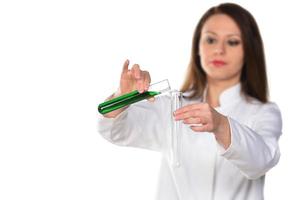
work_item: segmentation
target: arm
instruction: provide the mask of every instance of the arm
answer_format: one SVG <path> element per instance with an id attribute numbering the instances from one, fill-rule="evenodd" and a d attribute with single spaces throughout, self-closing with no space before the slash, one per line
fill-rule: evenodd
<path id="1" fill-rule="evenodd" d="M 98 127 L 99 132 L 103 135 L 104 138 L 115 144 L 125 146 L 131 146 L 150 149 L 159 151 L 163 145 L 162 144 L 163 139 L 162 138 L 164 134 L 160 133 L 166 131 L 167 122 L 164 114 L 168 114 L 168 107 L 162 105 L 163 103 L 158 96 L 155 102 L 144 101 L 108 113 L 99 116 Z M 119 88 L 117 92 L 109 97 L 109 99 L 125 94 L 134 90 L 141 92 L 148 90 L 151 79 L 149 72 L 140 70 L 140 66 L 136 64 L 129 70 L 129 60 L 126 60 L 123 66 L 123 70 L 122 70 Z"/>
<path id="2" fill-rule="evenodd" d="M 165 139 L 165 133 L 168 129 L 170 122 L 168 113 L 170 108 L 165 106 L 170 104 L 164 101 L 170 101 L 164 97 L 156 97 L 154 102 L 144 101 L 131 105 L 120 113 L 114 118 L 108 118 L 101 115 L 98 122 L 98 129 L 100 133 L 104 138 L 113 143 L 122 146 L 128 146 L 135 147 L 144 148 L 157 151 L 161 151 L 164 145 Z"/>
<path id="3" fill-rule="evenodd" d="M 252 128 L 248 127 L 229 117 L 228 116 L 228 120 L 230 128 L 231 138 L 231 143 L 229 147 L 225 150 L 220 147 L 220 154 L 224 157 L 237 167 L 246 177 L 250 179 L 254 179 L 258 178 L 266 173 L 270 169 L 278 163 L 280 155 L 278 140 L 281 134 L 282 126 L 281 114 L 278 108 L 275 104 L 265 104 L 255 116 L 255 122 Z"/>
<path id="4" fill-rule="evenodd" d="M 278 162 L 280 155 L 278 144 L 278 140 L 281 134 L 282 124 L 280 112 L 278 108 L 275 104 L 268 103 L 263 105 L 259 111 L 253 117 L 255 122 L 253 126 L 250 128 L 229 117 L 226 117 L 216 111 L 206 103 L 197 103 L 182 107 L 175 112 L 175 120 L 183 120 L 183 123 L 190 124 L 191 129 L 197 132 L 210 132 L 215 135 L 221 155 L 231 162 L 234 165 L 249 179 L 256 179 L 263 175 Z M 194 124 L 200 124 L 198 126 Z"/>

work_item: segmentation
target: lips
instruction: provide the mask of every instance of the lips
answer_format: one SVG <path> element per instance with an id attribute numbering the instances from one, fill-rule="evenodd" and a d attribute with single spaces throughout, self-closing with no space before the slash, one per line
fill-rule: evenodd
<path id="1" fill-rule="evenodd" d="M 225 62 L 221 60 L 214 60 L 211 62 L 214 66 L 219 67 L 226 65 L 226 62 Z"/>

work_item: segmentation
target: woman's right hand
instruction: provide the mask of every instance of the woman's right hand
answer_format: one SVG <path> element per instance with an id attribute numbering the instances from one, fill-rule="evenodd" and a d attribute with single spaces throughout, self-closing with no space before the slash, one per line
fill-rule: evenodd
<path id="1" fill-rule="evenodd" d="M 151 78 L 149 73 L 150 72 L 141 70 L 139 64 L 134 64 L 129 70 L 129 60 L 126 60 L 124 63 L 121 75 L 119 87 L 118 91 L 108 98 L 107 100 L 120 96 L 133 91 L 137 90 L 141 93 L 148 90 L 151 80 Z M 125 107 L 113 111 L 104 115 L 104 117 L 113 118 L 117 116 L 119 114 L 127 108 Z M 151 102 L 154 99 L 150 99 Z"/>
<path id="2" fill-rule="evenodd" d="M 129 67 L 129 60 L 126 60 L 123 66 L 123 69 L 121 75 L 119 89 L 119 95 L 122 95 L 134 91 L 132 90 L 137 90 L 141 93 L 148 90 L 151 80 L 151 78 L 149 73 L 150 72 L 141 70 L 139 65 L 138 64 L 134 64 L 131 69 L 127 68 Z"/>

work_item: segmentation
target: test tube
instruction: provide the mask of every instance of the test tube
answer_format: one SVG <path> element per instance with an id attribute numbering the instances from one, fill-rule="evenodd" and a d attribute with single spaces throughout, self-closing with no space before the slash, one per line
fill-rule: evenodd
<path id="1" fill-rule="evenodd" d="M 181 161 L 182 141 L 181 121 L 175 121 L 173 113 L 182 106 L 182 94 L 180 91 L 174 90 L 170 92 L 171 100 L 171 116 L 172 123 L 171 121 L 172 126 L 171 139 L 171 147 L 170 151 L 171 155 L 171 162 L 174 167 L 180 167 Z"/>
<path id="2" fill-rule="evenodd" d="M 98 109 L 98 110 L 101 114 L 105 114 L 110 112 L 140 101 L 150 98 L 168 91 L 170 90 L 170 86 L 168 80 L 166 79 L 161 81 L 154 83 L 150 85 L 148 91 L 146 91 L 142 93 L 140 93 L 136 90 L 118 97 L 112 99 L 99 104 Z"/>

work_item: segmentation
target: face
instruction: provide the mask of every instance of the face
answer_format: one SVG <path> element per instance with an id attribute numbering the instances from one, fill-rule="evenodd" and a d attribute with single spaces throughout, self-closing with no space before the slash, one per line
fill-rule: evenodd
<path id="1" fill-rule="evenodd" d="M 209 82 L 214 81 L 225 81 L 235 83 L 239 82 L 243 64 L 244 64 L 244 53 L 243 49 L 241 33 L 239 28 L 235 22 L 228 16 L 224 14 L 214 14 L 205 22 L 201 31 L 201 36 L 199 46 L 199 53 L 201 58 L 201 62 L 203 69 L 207 75 L 207 79 Z"/>

